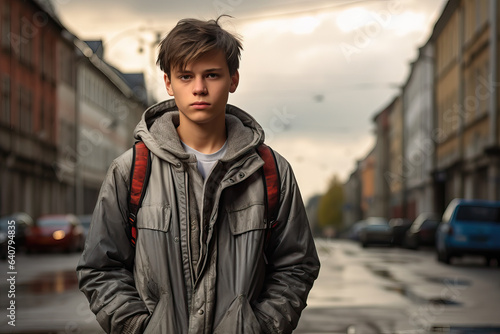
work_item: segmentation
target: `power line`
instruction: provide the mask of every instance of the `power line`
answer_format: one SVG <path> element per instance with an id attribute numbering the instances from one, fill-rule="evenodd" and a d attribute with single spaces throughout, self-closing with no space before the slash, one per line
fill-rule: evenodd
<path id="1" fill-rule="evenodd" d="M 328 10 L 341 8 L 350 6 L 355 4 L 372 2 L 380 2 L 380 0 L 351 0 L 353 1 L 342 2 L 320 7 L 303 9 L 293 11 L 264 14 L 265 15 L 259 15 L 243 17 L 237 17 L 237 21 L 252 21 L 283 17 L 291 17 L 299 15 L 308 14 L 313 14 L 324 11 Z"/>

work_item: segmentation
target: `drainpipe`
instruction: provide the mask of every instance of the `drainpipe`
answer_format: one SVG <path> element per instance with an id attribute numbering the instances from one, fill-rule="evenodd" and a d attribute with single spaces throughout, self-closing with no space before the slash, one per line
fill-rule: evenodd
<path id="1" fill-rule="evenodd" d="M 497 89 L 498 75 L 498 26 L 497 19 L 498 13 L 497 0 L 490 0 L 490 60 L 489 64 L 490 66 L 490 80 L 489 84 L 490 96 L 489 106 L 490 114 L 490 147 L 495 148 L 498 146 L 498 120 L 497 109 L 498 87 Z M 499 174 L 498 158 L 494 159 L 490 168 L 493 168 L 492 175 L 494 179 L 494 182 L 487 182 L 491 184 L 489 194 L 489 199 L 498 200 L 500 197 L 500 189 L 497 185 Z"/>
<path id="2" fill-rule="evenodd" d="M 465 158 L 464 149 L 465 145 L 464 136 L 465 129 L 464 104 L 464 82 L 463 63 L 464 59 L 463 55 L 464 51 L 464 9 L 458 6 L 459 24 L 458 30 L 459 28 L 458 36 L 459 40 L 458 47 L 459 81 L 458 88 L 458 105 L 460 106 L 459 113 L 458 142 L 458 148 L 459 152 L 458 161 L 458 168 L 457 172 L 459 176 L 459 182 L 458 193 L 454 195 L 457 197 L 464 198 L 465 192 L 464 193 L 465 171 L 464 172 L 465 164 Z"/>

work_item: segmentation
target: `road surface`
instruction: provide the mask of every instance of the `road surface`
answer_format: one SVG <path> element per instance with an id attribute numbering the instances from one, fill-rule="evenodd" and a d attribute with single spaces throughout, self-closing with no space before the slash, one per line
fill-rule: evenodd
<path id="1" fill-rule="evenodd" d="M 480 334 L 500 333 L 500 270 L 499 266 L 486 267 L 482 258 L 457 259 L 451 266 L 438 263 L 432 249 L 415 251 L 388 247 L 372 247 L 365 249 L 350 241 L 336 241 L 316 240 L 322 265 L 319 279 L 315 283 L 295 334 L 336 333 L 361 334 L 384 333 L 390 334 L 429 333 L 467 333 Z M 16 275 L 8 275 L 9 269 L 5 261 L 0 262 L 2 274 L 0 303 L 2 312 L 0 333 L 52 333 L 56 334 L 83 333 L 103 333 L 89 309 L 87 300 L 77 288 L 75 269 L 80 254 L 18 254 L 16 258 Z M 9 325 L 9 309 L 11 300 L 15 300 L 15 327 Z M 8 280 L 11 276 L 15 276 L 15 298 L 8 297 L 12 286 Z"/>

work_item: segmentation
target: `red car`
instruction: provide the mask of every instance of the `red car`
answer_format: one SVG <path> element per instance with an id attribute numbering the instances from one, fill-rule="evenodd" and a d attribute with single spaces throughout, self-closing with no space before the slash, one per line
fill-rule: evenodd
<path id="1" fill-rule="evenodd" d="M 68 252 L 84 250 L 83 249 L 85 237 L 83 228 L 76 216 L 68 214 L 69 215 L 49 215 L 43 216 L 37 219 L 36 223 L 28 232 L 26 236 L 26 247 L 28 252 L 40 250 L 62 250 Z"/>

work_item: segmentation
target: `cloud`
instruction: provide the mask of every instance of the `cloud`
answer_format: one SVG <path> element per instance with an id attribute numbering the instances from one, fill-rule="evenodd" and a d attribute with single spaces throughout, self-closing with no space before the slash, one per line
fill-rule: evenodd
<path id="1" fill-rule="evenodd" d="M 373 115 L 384 107 L 398 92 L 398 86 L 403 84 L 409 70 L 409 63 L 416 56 L 417 50 L 427 39 L 445 0 L 366 1 L 238 0 L 169 2 L 148 0 L 139 1 L 55 0 L 67 2 L 58 6 L 70 28 L 82 38 L 105 36 L 108 60 L 123 70 L 147 68 L 150 86 L 157 92 L 159 99 L 169 98 L 163 87 L 162 74 L 152 63 L 154 58 L 151 33 L 155 31 L 168 32 L 181 17 L 213 18 L 224 6 L 235 19 L 223 20 L 223 26 L 242 35 L 244 48 L 240 70 L 240 84 L 236 93 L 230 95 L 229 103 L 235 104 L 253 115 L 265 129 L 271 145 L 291 161 L 294 168 L 305 198 L 323 190 L 324 183 L 335 173 L 345 178 L 354 168 L 355 160 L 365 155 L 373 142 Z M 136 51 L 142 44 L 144 48 L 142 55 Z M 142 32 L 138 27 L 151 27 Z M 395 10 L 390 3 L 399 4 Z"/>
<path id="2" fill-rule="evenodd" d="M 295 136 L 289 135 L 270 141 L 270 146 L 288 160 L 292 167 L 301 191 L 302 197 L 307 199 L 315 195 L 326 191 L 328 181 L 333 175 L 337 175 L 343 182 L 347 179 L 351 170 L 355 167 L 355 161 L 363 157 L 357 152 L 366 152 L 374 142 L 372 137 L 366 133 L 355 140 L 341 141 L 326 137 L 321 138 L 306 136 Z"/>

